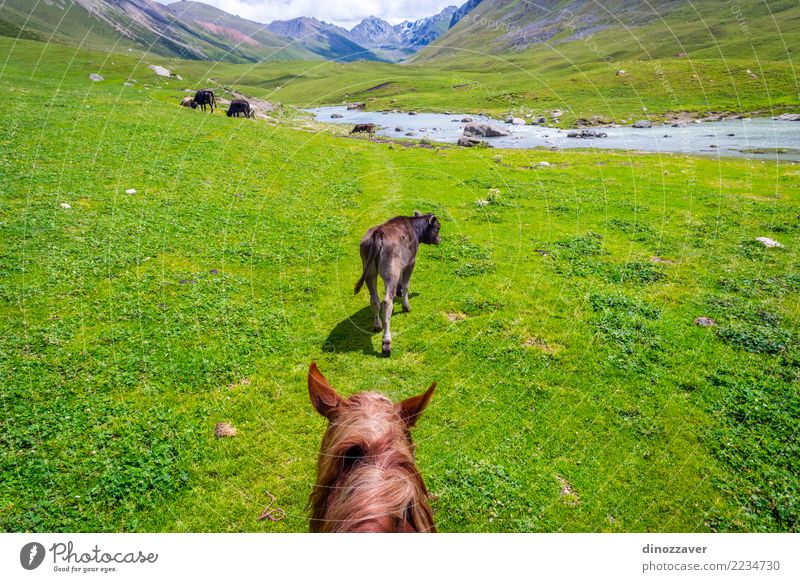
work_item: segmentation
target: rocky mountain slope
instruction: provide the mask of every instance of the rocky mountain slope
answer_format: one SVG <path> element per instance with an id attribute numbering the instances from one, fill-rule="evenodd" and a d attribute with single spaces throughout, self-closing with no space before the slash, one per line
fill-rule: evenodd
<path id="1" fill-rule="evenodd" d="M 560 63 L 565 55 L 574 61 L 648 60 L 658 58 L 674 58 L 679 55 L 701 58 L 751 58 L 755 50 L 762 59 L 773 60 L 786 59 L 794 51 L 800 36 L 800 4 L 791 0 L 737 0 L 734 6 L 729 0 L 709 0 L 701 3 L 682 0 L 612 0 L 601 2 L 589 0 L 471 0 L 454 14 L 449 31 L 413 57 L 418 63 L 484 61 L 502 64 L 497 57 L 520 64 L 540 62 L 547 53 L 562 52 Z M 776 35 L 776 24 L 781 31 Z"/>

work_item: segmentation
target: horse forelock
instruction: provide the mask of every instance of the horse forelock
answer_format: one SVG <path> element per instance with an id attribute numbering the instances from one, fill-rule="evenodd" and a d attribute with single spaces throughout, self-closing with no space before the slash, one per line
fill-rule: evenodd
<path id="1" fill-rule="evenodd" d="M 394 404 L 380 393 L 362 393 L 351 397 L 345 406 L 333 416 L 324 437 L 319 459 L 317 482 L 311 497 L 313 531 L 401 531 L 409 529 L 420 531 L 434 531 L 432 514 L 427 502 L 427 489 L 414 463 L 413 448 L 409 433 Z"/>

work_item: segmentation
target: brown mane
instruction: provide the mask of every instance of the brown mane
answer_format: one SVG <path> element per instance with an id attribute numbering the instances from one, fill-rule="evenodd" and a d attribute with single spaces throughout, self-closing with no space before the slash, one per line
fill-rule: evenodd
<path id="1" fill-rule="evenodd" d="M 414 461 L 414 449 L 409 430 L 431 397 L 435 384 L 424 394 L 395 405 L 384 395 L 372 392 L 359 393 L 345 400 L 332 390 L 313 364 L 309 376 L 309 389 L 314 406 L 330 420 L 329 426 L 323 438 L 318 464 L 317 481 L 310 498 L 312 513 L 310 525 L 312 532 L 435 532 L 435 526 L 426 488 Z"/>

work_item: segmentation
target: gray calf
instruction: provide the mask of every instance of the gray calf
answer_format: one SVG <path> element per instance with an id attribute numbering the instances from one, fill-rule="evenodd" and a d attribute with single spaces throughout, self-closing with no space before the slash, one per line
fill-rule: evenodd
<path id="1" fill-rule="evenodd" d="M 363 272 L 355 287 L 355 293 L 358 293 L 365 281 L 370 294 L 370 302 L 374 316 L 373 330 L 378 331 L 383 329 L 382 352 L 385 357 L 391 354 L 391 341 L 390 322 L 395 294 L 402 296 L 402 305 L 405 312 L 410 311 L 408 296 L 410 279 L 415 265 L 416 256 L 420 243 L 431 244 L 439 244 L 441 240 L 439 233 L 441 225 L 438 219 L 432 214 L 421 214 L 415 211 L 413 217 L 398 216 L 378 226 L 369 229 L 362 239 L 360 244 Z M 379 299 L 377 287 L 377 277 L 380 273 L 385 285 L 385 297 L 382 305 Z M 381 304 L 383 308 L 383 321 L 381 321 Z"/>

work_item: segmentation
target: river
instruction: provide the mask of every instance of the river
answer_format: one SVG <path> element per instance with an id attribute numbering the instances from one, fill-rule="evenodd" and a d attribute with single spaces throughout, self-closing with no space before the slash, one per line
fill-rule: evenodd
<path id="1" fill-rule="evenodd" d="M 465 123 L 460 120 L 469 116 L 476 122 L 490 123 L 511 132 L 507 137 L 481 138 L 498 148 L 532 148 L 541 147 L 558 149 L 579 148 L 595 148 L 667 153 L 678 153 L 713 156 L 749 157 L 755 159 L 800 161 L 800 122 L 777 120 L 769 118 L 751 118 L 697 123 L 693 122 L 684 127 L 654 124 L 651 128 L 636 129 L 630 126 L 592 128 L 609 134 L 606 138 L 584 139 L 566 137 L 569 130 L 533 125 L 513 125 L 478 115 L 423 113 L 415 114 L 372 111 L 349 110 L 344 106 L 331 106 L 305 110 L 314 115 L 317 121 L 342 124 L 373 123 L 378 126 L 378 134 L 382 136 L 417 140 L 425 138 L 438 142 L 455 143 L 462 134 Z"/>

